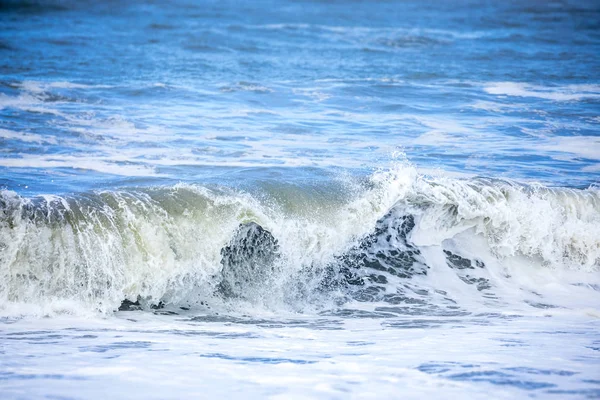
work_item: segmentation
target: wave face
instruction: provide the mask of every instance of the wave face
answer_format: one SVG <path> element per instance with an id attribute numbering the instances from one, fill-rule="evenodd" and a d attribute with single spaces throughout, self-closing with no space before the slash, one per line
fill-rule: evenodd
<path id="1" fill-rule="evenodd" d="M 62 196 L 22 197 L 11 191 L 0 192 L 0 305 L 3 314 L 71 312 L 87 311 L 109 313 L 117 310 L 123 300 L 140 301 L 143 308 L 158 304 L 186 307 L 209 303 L 260 305 L 267 308 L 314 309 L 366 308 L 373 312 L 385 312 L 386 306 L 408 313 L 461 313 L 485 308 L 536 309 L 590 307 L 589 298 L 598 298 L 600 259 L 600 192 L 595 187 L 584 190 L 521 185 L 507 180 L 430 178 L 419 175 L 412 167 L 403 166 L 375 173 L 363 181 L 347 179 L 318 187 L 280 186 L 252 194 L 227 188 L 180 184 L 175 186 L 88 192 Z"/>

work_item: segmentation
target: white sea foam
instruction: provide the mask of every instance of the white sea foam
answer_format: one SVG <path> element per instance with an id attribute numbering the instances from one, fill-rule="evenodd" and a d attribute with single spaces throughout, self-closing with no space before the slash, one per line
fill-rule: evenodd
<path id="1" fill-rule="evenodd" d="M 563 153 L 568 153 L 594 160 L 600 160 L 600 138 L 595 136 L 556 136 L 552 137 L 548 137 L 544 142 L 536 144 L 536 147 L 542 150 Z"/>
<path id="2" fill-rule="evenodd" d="M 24 93 L 17 96 L 8 96 L 0 92 L 0 110 L 6 108 L 15 108 L 35 113 L 49 114 L 59 116 L 64 116 L 64 114 L 58 110 L 44 105 L 43 99 L 35 95 L 28 93 Z"/>
<path id="3" fill-rule="evenodd" d="M 415 318 L 397 319 L 390 322 L 361 318 L 332 319 L 308 315 L 271 315 L 254 310 L 259 320 L 217 321 L 192 320 L 199 314 L 170 316 L 132 312 L 108 319 L 91 319 L 67 317 L 22 320 L 2 326 L 3 355 L 12 362 L 6 368 L 6 376 L 15 380 L 9 385 L 5 380 L 4 395 L 17 398 L 24 391 L 35 397 L 58 395 L 92 399 L 100 393 L 109 397 L 121 397 L 125 392 L 132 399 L 199 397 L 298 399 L 346 397 L 355 393 L 362 398 L 398 397 L 400 387 L 404 399 L 432 398 L 511 399 L 546 393 L 542 390 L 583 391 L 587 386 L 581 380 L 595 381 L 594 357 L 580 357 L 581 351 L 594 344 L 596 324 L 572 317 L 550 318 L 506 318 L 482 324 L 471 324 L 431 319 L 432 326 L 407 325 L 412 329 L 402 329 L 402 323 L 408 324 Z M 42 384 L 31 385 L 31 378 L 38 378 Z"/>
<path id="4" fill-rule="evenodd" d="M 9 130 L 4 129 L 0 129 L 0 138 L 4 139 L 13 140 L 18 140 L 24 142 L 30 143 L 34 143 L 43 144 L 41 143 L 57 144 L 56 138 L 39 135 L 25 132 L 17 132 Z"/>
<path id="5" fill-rule="evenodd" d="M 579 101 L 585 99 L 596 99 L 600 98 L 600 85 L 589 84 L 554 86 L 542 86 L 524 83 L 514 82 L 498 82 L 493 84 L 488 84 L 483 88 L 488 94 L 522 97 L 531 97 L 557 101 Z"/>
<path id="6" fill-rule="evenodd" d="M 109 88 L 112 86 L 106 85 L 89 85 L 85 84 L 62 81 L 49 82 L 45 81 L 22 81 L 19 86 L 26 91 L 39 94 L 49 90 L 50 89 L 79 89 L 102 88 Z"/>
<path id="7" fill-rule="evenodd" d="M 386 218 L 414 215 L 416 225 L 409 239 L 421 249 L 431 271 L 426 277 L 414 277 L 413 284 L 453 294 L 463 307 L 488 301 L 446 266 L 443 250 L 450 250 L 465 257 L 483 260 L 486 266 L 480 278 L 489 280 L 503 301 L 515 308 L 532 298 L 522 288 L 549 296 L 562 307 L 589 307 L 589 289 L 571 284 L 598 284 L 600 264 L 600 194 L 597 189 L 581 190 L 551 189 L 498 182 L 421 177 L 412 167 L 403 166 L 373 174 L 367 187 L 351 181 L 345 182 L 348 200 L 342 201 L 332 198 L 316 206 L 300 197 L 282 192 L 267 201 L 242 192 L 210 190 L 200 186 L 180 184 L 174 187 L 144 191 L 102 192 L 80 198 L 46 197 L 38 199 L 23 199 L 13 193 L 3 192 L 4 216 L 0 228 L 0 242 L 4 247 L 0 262 L 3 313 L 14 314 L 14 304 L 46 305 L 40 312 L 64 308 L 64 301 L 71 300 L 80 307 L 107 312 L 113 311 L 124 297 L 134 299 L 138 296 L 177 304 L 211 296 L 219 280 L 221 250 L 229 241 L 240 223 L 256 222 L 272 233 L 278 241 L 282 260 L 266 292 L 247 293 L 247 298 L 269 307 L 280 307 L 304 271 L 327 265 L 372 231 L 377 221 L 393 210 Z M 386 289 L 393 292 L 404 284 L 400 279 Z"/>

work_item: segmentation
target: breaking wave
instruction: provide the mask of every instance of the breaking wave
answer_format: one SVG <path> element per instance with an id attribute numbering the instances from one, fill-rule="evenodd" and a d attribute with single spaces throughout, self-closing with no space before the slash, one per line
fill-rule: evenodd
<path id="1" fill-rule="evenodd" d="M 585 190 L 528 185 L 502 180 L 433 178 L 419 175 L 413 167 L 399 166 L 360 180 L 348 178 L 322 186 L 268 185 L 254 193 L 228 188 L 181 184 L 169 187 L 138 188 L 25 198 L 5 189 L 0 195 L 0 313 L 50 315 L 57 312 L 103 312 L 141 308 L 173 307 L 177 309 L 217 304 L 233 307 L 240 304 L 300 311 L 310 308 L 318 310 L 367 309 L 372 313 L 455 313 L 497 310 L 545 310 L 600 306 L 598 271 L 600 267 L 600 191 L 594 187 Z"/>

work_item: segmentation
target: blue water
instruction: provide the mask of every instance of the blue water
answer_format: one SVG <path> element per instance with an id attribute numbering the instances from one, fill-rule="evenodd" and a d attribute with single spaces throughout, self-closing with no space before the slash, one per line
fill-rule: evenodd
<path id="1" fill-rule="evenodd" d="M 140 1 L 0 0 L 0 398 L 332 398 L 597 398 L 600 394 L 600 5 L 597 1 L 253 1 Z"/>
<path id="2" fill-rule="evenodd" d="M 458 2 L 254 2 L 245 5 L 234 2 L 74 2 L 66 1 L 28 2 L 2 2 L 0 45 L 0 130 L 37 135 L 26 141 L 2 135 L 2 185 L 26 194 L 70 191 L 144 183 L 200 182 L 232 176 L 260 176 L 275 171 L 290 180 L 301 175 L 320 176 L 337 167 L 364 174 L 377 167 L 386 167 L 397 150 L 425 172 L 438 169 L 465 174 L 538 181 L 555 186 L 585 187 L 598 181 L 600 150 L 598 135 L 600 92 L 600 10 L 596 1 L 535 3 L 462 1 Z"/>

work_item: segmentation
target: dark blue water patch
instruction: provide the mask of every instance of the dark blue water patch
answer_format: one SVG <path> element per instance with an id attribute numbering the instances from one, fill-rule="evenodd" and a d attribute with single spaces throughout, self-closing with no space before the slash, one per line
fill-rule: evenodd
<path id="1" fill-rule="evenodd" d="M 525 347 L 530 346 L 530 345 L 521 340 L 517 339 L 494 338 L 493 338 L 492 339 L 492 340 L 501 342 L 500 346 L 505 347 Z"/>
<path id="2" fill-rule="evenodd" d="M 533 334 L 550 335 L 589 335 L 589 331 L 573 329 L 572 331 L 554 330 L 556 331 L 544 331 L 532 332 Z M 594 343 L 598 343 L 600 346 L 600 342 L 592 342 Z"/>
<path id="3" fill-rule="evenodd" d="M 302 320 L 279 320 L 257 319 L 250 317 L 239 317 L 223 315 L 206 315 L 193 317 L 187 321 L 192 322 L 211 323 L 209 322 L 231 324 L 254 325 L 261 327 L 279 329 L 293 327 L 299 327 L 320 330 L 342 330 L 344 322 L 340 320 L 324 319 L 319 319 L 306 321 Z"/>
<path id="4" fill-rule="evenodd" d="M 463 373 L 448 375 L 447 378 L 453 380 L 475 382 L 487 382 L 495 385 L 504 386 L 513 386 L 525 390 L 535 390 L 554 387 L 558 385 L 551 383 L 526 380 L 521 379 L 511 374 L 503 373 L 505 372 L 490 370 L 492 371 L 479 371 Z"/>
<path id="5" fill-rule="evenodd" d="M 11 340 L 24 340 L 43 341 L 49 339 L 61 339 L 67 337 L 67 336 L 55 334 L 50 334 L 46 336 L 35 336 L 31 337 L 31 336 L 16 337 L 12 337 L 7 335 L 6 339 Z"/>
<path id="6" fill-rule="evenodd" d="M 37 335 L 52 334 L 52 331 L 27 331 L 23 332 L 12 332 L 6 333 L 6 336 L 24 336 Z"/>
<path id="7" fill-rule="evenodd" d="M 104 345 L 84 346 L 80 346 L 79 349 L 80 352 L 89 352 L 102 353 L 115 350 L 130 349 L 148 349 L 152 346 L 152 342 L 144 341 L 128 341 L 124 342 L 115 342 L 110 344 Z"/>
<path id="8" fill-rule="evenodd" d="M 5 0 L 0 3 L 0 12 L 10 14 L 14 13 L 19 14 L 34 15 L 36 14 L 53 13 L 70 10 L 69 5 L 74 6 L 68 1 L 59 1 L 53 0 L 47 1 L 25 0 L 26 1 L 12 0 Z"/>
<path id="9" fill-rule="evenodd" d="M 376 343 L 374 342 L 356 341 L 349 341 L 345 343 L 349 346 L 366 346 L 373 345 Z"/>
<path id="10" fill-rule="evenodd" d="M 471 363 L 464 363 L 453 361 L 431 361 L 433 362 L 424 363 L 418 366 L 417 369 L 422 372 L 430 374 L 446 374 L 446 373 L 463 369 L 472 369 L 481 368 L 485 365 L 487 366 L 496 365 L 496 362 L 484 362 L 475 364 Z"/>
<path id="11" fill-rule="evenodd" d="M 192 337 L 197 336 L 204 336 L 213 337 L 221 339 L 238 339 L 242 338 L 247 339 L 260 339 L 264 337 L 256 333 L 248 332 L 218 332 L 208 331 L 186 330 L 169 330 L 167 331 L 160 331 L 156 332 Z"/>
<path id="12" fill-rule="evenodd" d="M 294 359 L 282 358 L 256 357 L 236 357 L 223 354 L 219 353 L 210 353 L 206 354 L 201 354 L 200 357 L 212 358 L 216 358 L 225 360 L 238 361 L 244 363 L 274 364 L 290 363 L 293 364 L 314 364 L 318 361 Z"/>
<path id="13" fill-rule="evenodd" d="M 95 335 L 86 334 L 87 335 L 78 336 L 74 336 L 70 338 L 74 339 L 96 339 L 99 337 Z"/>
<path id="14" fill-rule="evenodd" d="M 546 391 L 545 393 L 552 394 L 556 394 L 566 396 L 583 396 L 592 399 L 596 399 L 600 398 L 600 389 L 592 388 L 588 389 L 572 389 L 574 390 L 555 389 Z"/>
<path id="15" fill-rule="evenodd" d="M 524 317 L 523 315 L 515 314 L 507 314 L 491 312 L 487 312 L 489 313 L 481 313 L 475 314 L 472 316 L 477 317 L 483 317 L 484 319 L 493 318 L 491 319 L 510 320 L 519 319 Z"/>
<path id="16" fill-rule="evenodd" d="M 65 331 L 72 332 L 89 332 L 89 329 L 80 328 L 74 327 L 70 327 L 72 328 L 66 328 L 62 329 Z M 95 333 L 100 332 L 114 332 L 115 330 L 116 329 L 104 328 L 94 328 L 93 330 Z"/>
<path id="17" fill-rule="evenodd" d="M 5 340 L 20 341 L 25 342 L 29 344 L 53 344 L 60 343 L 60 340 L 56 339 L 64 339 L 69 337 L 66 335 L 57 334 L 52 332 L 38 331 L 40 332 L 16 332 L 6 333 L 4 337 Z M 42 334 L 46 333 L 46 335 Z"/>
<path id="18" fill-rule="evenodd" d="M 56 374 L 23 374 L 11 372 L 0 372 L 0 381 L 23 380 L 73 380 L 82 381 L 87 379 L 87 378 L 80 376 Z"/>
<path id="19" fill-rule="evenodd" d="M 453 369 L 443 364 L 435 364 L 431 363 L 433 364 L 424 364 L 420 365 L 417 369 L 422 372 L 433 374 L 434 373 L 439 374 L 451 371 Z"/>
<path id="20" fill-rule="evenodd" d="M 397 315 L 392 313 L 380 312 L 364 310 L 356 309 L 351 309 L 345 308 L 343 309 L 329 311 L 322 313 L 325 315 L 331 315 L 336 317 L 357 319 L 360 318 L 370 319 L 391 318 L 397 317 Z"/>
<path id="21" fill-rule="evenodd" d="M 530 301 L 525 301 L 525 303 L 532 307 L 540 309 L 549 309 L 564 308 L 562 307 L 550 304 L 543 303 Z"/>
<path id="22" fill-rule="evenodd" d="M 434 362 L 430 363 L 425 363 L 418 366 L 417 368 L 419 371 L 431 374 L 440 374 L 448 372 L 460 367 L 463 368 L 472 368 L 479 367 L 479 365 L 468 364 L 464 364 L 457 362 Z"/>
<path id="23" fill-rule="evenodd" d="M 529 374 L 536 375 L 546 375 L 567 376 L 572 376 L 578 373 L 573 371 L 564 370 L 550 369 L 540 369 L 528 367 L 512 367 L 508 368 L 503 368 L 503 370 Z"/>
<path id="24" fill-rule="evenodd" d="M 381 325 L 386 328 L 409 329 L 425 329 L 442 328 L 442 327 L 454 329 L 460 328 L 464 328 L 465 320 L 437 319 L 412 319 L 408 320 L 388 320 L 384 321 Z"/>
<path id="25" fill-rule="evenodd" d="M 503 386 L 507 385 L 530 391 L 556 387 L 556 383 L 541 381 L 531 378 L 534 376 L 564 376 L 566 377 L 575 375 L 577 372 L 565 370 L 553 369 L 540 369 L 528 367 L 507 367 L 499 369 L 492 369 L 480 370 L 486 365 L 492 365 L 497 363 L 483 363 L 477 364 L 454 362 L 453 361 L 447 362 L 432 361 L 418 366 L 418 370 L 425 373 L 439 375 L 448 379 L 460 381 L 481 382 L 485 382 L 497 385 Z M 461 373 L 461 369 L 471 370 Z"/>

